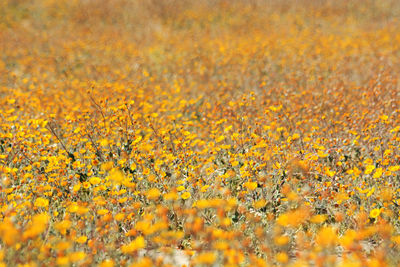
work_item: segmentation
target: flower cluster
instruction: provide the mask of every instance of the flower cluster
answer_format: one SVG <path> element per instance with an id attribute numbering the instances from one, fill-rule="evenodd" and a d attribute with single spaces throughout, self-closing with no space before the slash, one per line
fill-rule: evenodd
<path id="1" fill-rule="evenodd" d="M 0 266 L 309 266 L 394 266 L 400 263 L 400 108 L 399 81 L 400 22 L 396 13 L 400 8 L 399 1 L 305 1 L 259 1 L 97 0 L 42 0 L 24 1 L 2 0 L 0 4 L 0 243 Z"/>

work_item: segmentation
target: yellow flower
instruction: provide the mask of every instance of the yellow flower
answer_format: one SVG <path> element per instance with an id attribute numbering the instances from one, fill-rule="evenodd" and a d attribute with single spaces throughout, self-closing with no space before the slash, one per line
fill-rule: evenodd
<path id="1" fill-rule="evenodd" d="M 86 255 L 84 252 L 80 251 L 76 252 L 74 252 L 69 255 L 69 260 L 72 262 L 77 262 L 82 260 L 85 259 Z"/>
<path id="2" fill-rule="evenodd" d="M 104 261 L 100 263 L 99 267 L 114 267 L 114 261 L 109 259 L 108 259 L 104 260 Z"/>
<path id="3" fill-rule="evenodd" d="M 82 244 L 84 244 L 87 240 L 87 236 L 83 236 L 85 235 L 81 236 L 75 239 L 76 242 Z"/>
<path id="4" fill-rule="evenodd" d="M 172 201 L 178 199 L 178 195 L 174 192 L 171 192 L 164 194 L 163 197 L 166 201 Z"/>
<path id="5" fill-rule="evenodd" d="M 188 192 L 184 192 L 181 197 L 181 198 L 185 200 L 191 197 L 191 194 Z"/>
<path id="6" fill-rule="evenodd" d="M 374 187 L 370 190 L 369 191 L 366 196 L 369 197 L 375 192 L 375 187 Z"/>
<path id="7" fill-rule="evenodd" d="M 211 265 L 212 264 L 216 261 L 217 257 L 215 253 L 211 252 L 205 252 L 198 255 L 193 259 L 193 263 L 196 264 L 207 264 Z"/>
<path id="8" fill-rule="evenodd" d="M 317 153 L 320 158 L 325 158 L 329 156 L 330 155 L 326 153 L 322 150 L 318 150 L 318 152 Z"/>
<path id="9" fill-rule="evenodd" d="M 130 169 L 133 171 L 136 170 L 137 167 L 135 163 L 134 162 L 130 165 Z"/>
<path id="10" fill-rule="evenodd" d="M 373 178 L 374 178 L 376 179 L 381 177 L 383 173 L 383 169 L 381 168 L 377 168 L 375 171 L 374 175 L 373 173 Z"/>
<path id="11" fill-rule="evenodd" d="M 280 252 L 276 254 L 276 261 L 280 262 L 278 263 L 283 263 L 283 264 L 288 262 L 289 258 L 287 254 L 284 252 Z"/>
<path id="12" fill-rule="evenodd" d="M 36 199 L 34 203 L 35 207 L 45 208 L 48 207 L 49 203 L 49 201 L 50 200 L 43 198 L 40 197 Z"/>
<path id="13" fill-rule="evenodd" d="M 375 168 L 375 166 L 371 164 L 371 165 L 366 166 L 365 174 L 369 174 L 372 173 L 372 172 Z"/>
<path id="14" fill-rule="evenodd" d="M 118 202 L 122 204 L 123 203 L 124 203 L 129 199 L 126 197 L 124 197 L 118 200 Z"/>
<path id="15" fill-rule="evenodd" d="M 251 190 L 251 191 L 256 189 L 258 185 L 257 182 L 246 182 L 245 184 L 244 182 L 244 186 L 248 189 Z"/>
<path id="16" fill-rule="evenodd" d="M 381 211 L 381 210 L 376 208 L 376 209 L 371 210 L 369 216 L 372 218 L 376 218 L 380 215 Z"/>
<path id="17" fill-rule="evenodd" d="M 200 190 L 202 193 L 206 192 L 207 190 L 210 186 L 209 185 L 205 185 L 201 187 Z"/>
<path id="18" fill-rule="evenodd" d="M 81 185 L 79 182 L 77 185 L 76 183 L 73 187 L 73 190 L 75 193 L 79 191 L 81 187 Z"/>
<path id="19" fill-rule="evenodd" d="M 104 215 L 110 212 L 106 209 L 101 209 L 97 211 L 97 214 L 100 215 Z"/>
<path id="20" fill-rule="evenodd" d="M 319 246 L 326 247 L 334 245 L 337 241 L 338 240 L 337 237 L 335 229 L 332 227 L 324 227 L 319 230 L 319 231 L 316 238 L 316 242 Z"/>
<path id="21" fill-rule="evenodd" d="M 44 214 L 38 214 L 33 216 L 32 221 L 28 228 L 24 231 L 23 236 L 24 239 L 33 238 L 37 236 L 46 230 L 47 225 L 50 218 L 47 214 L 43 213 Z"/>
<path id="22" fill-rule="evenodd" d="M 111 170 L 113 166 L 113 162 L 111 161 L 104 163 L 101 165 L 101 169 L 105 171 L 107 171 Z"/>
<path id="23" fill-rule="evenodd" d="M 71 213 L 74 213 L 78 211 L 79 207 L 77 203 L 75 202 L 72 203 L 67 207 L 67 211 Z"/>
<path id="24" fill-rule="evenodd" d="M 70 248 L 71 247 L 71 243 L 66 241 L 62 241 L 58 242 L 55 246 L 56 249 L 60 251 L 64 251 Z"/>
<path id="25" fill-rule="evenodd" d="M 397 236 L 392 236 L 391 239 L 391 241 L 397 244 L 398 246 L 400 243 L 400 235 L 395 235 Z"/>
<path id="26" fill-rule="evenodd" d="M 86 189 L 90 188 L 90 183 L 88 182 L 83 182 L 83 187 Z"/>
<path id="27" fill-rule="evenodd" d="M 136 251 L 145 247 L 146 246 L 146 242 L 144 238 L 141 235 L 134 240 L 128 244 L 121 247 L 121 251 L 126 254 L 132 253 Z"/>
<path id="28" fill-rule="evenodd" d="M 66 234 L 66 230 L 70 228 L 72 224 L 72 222 L 68 220 L 64 220 L 60 222 L 59 222 L 54 225 L 54 228 L 59 232 L 64 235 Z"/>
<path id="29" fill-rule="evenodd" d="M 350 229 L 345 232 L 345 233 L 340 239 L 340 245 L 347 249 L 349 249 L 353 243 L 355 238 L 357 237 L 357 232 L 355 230 L 351 229 Z"/>
<path id="30" fill-rule="evenodd" d="M 317 223 L 316 224 L 322 223 L 326 221 L 327 217 L 326 215 L 321 215 L 319 214 L 314 216 L 309 220 L 313 223 Z"/>
<path id="31" fill-rule="evenodd" d="M 179 186 L 178 188 L 177 186 L 177 191 L 180 192 L 186 189 L 185 188 L 184 186 Z"/>
<path id="32" fill-rule="evenodd" d="M 279 225 L 284 226 L 288 226 L 290 223 L 290 219 L 289 214 L 285 213 L 287 214 L 282 214 L 278 217 L 277 222 Z"/>
<path id="33" fill-rule="evenodd" d="M 69 258 L 65 256 L 62 256 L 58 257 L 56 261 L 57 265 L 63 266 L 64 265 L 68 265 L 69 263 Z"/>
<path id="34" fill-rule="evenodd" d="M 118 221 L 122 221 L 125 217 L 126 216 L 122 213 L 119 213 L 115 215 L 115 220 Z"/>
<path id="35" fill-rule="evenodd" d="M 121 183 L 124 179 L 125 177 L 122 171 L 116 168 L 115 168 L 111 170 L 108 177 L 112 182 L 117 183 Z"/>
<path id="36" fill-rule="evenodd" d="M 17 242 L 19 238 L 19 232 L 14 226 L 12 222 L 7 218 L 2 222 L 0 222 L 0 237 L 4 244 L 8 245 L 6 246 L 11 246 L 15 244 L 15 242 Z"/>
<path id="37" fill-rule="evenodd" d="M 101 181 L 99 177 L 91 177 L 89 180 L 89 181 L 92 185 L 96 185 L 100 183 L 100 181 Z"/>
<path id="38" fill-rule="evenodd" d="M 226 138 L 222 135 L 220 136 L 217 138 L 216 137 L 216 141 L 217 143 L 222 141 Z"/>
<path id="39" fill-rule="evenodd" d="M 109 143 L 107 139 L 104 139 L 100 140 L 100 144 L 103 148 L 104 147 L 108 146 Z"/>
<path id="40" fill-rule="evenodd" d="M 149 200 L 156 200 L 161 194 L 160 190 L 156 188 L 152 188 L 148 190 L 146 195 Z"/>
<path id="41" fill-rule="evenodd" d="M 388 169 L 390 170 L 388 171 L 395 172 L 400 170 L 400 165 L 395 165 L 397 166 L 390 166 Z"/>
<path id="42" fill-rule="evenodd" d="M 337 172 L 329 169 L 331 168 L 326 167 L 325 170 L 326 175 L 330 177 L 333 177 L 336 173 Z"/>
<path id="43" fill-rule="evenodd" d="M 138 261 L 128 266 L 131 267 L 145 267 L 152 266 L 154 265 L 152 261 L 149 257 L 144 257 L 142 258 Z"/>
<path id="44" fill-rule="evenodd" d="M 264 206 L 268 203 L 267 202 L 265 199 L 261 199 L 253 203 L 253 207 L 257 209 L 262 209 L 260 208 L 266 207 Z"/>
<path id="45" fill-rule="evenodd" d="M 274 238 L 274 240 L 275 244 L 279 246 L 283 246 L 287 244 L 288 244 L 289 240 L 289 237 L 284 235 L 280 235 L 282 236 L 278 236 Z"/>

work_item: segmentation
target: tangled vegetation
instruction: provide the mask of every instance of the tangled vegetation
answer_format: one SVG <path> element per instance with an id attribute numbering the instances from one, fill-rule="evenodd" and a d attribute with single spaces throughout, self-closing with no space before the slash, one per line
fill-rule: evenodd
<path id="1" fill-rule="evenodd" d="M 281 1 L 255 0 L 162 0 L 158 1 L 124 0 L 1 0 L 0 5 L 0 254 L 1 266 L 313 266 L 395 266 L 400 264 L 400 76 L 400 1 L 363 0 Z"/>

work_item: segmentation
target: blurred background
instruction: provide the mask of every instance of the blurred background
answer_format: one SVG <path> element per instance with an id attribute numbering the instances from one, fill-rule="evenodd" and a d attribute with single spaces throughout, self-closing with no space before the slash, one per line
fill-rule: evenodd
<path id="1" fill-rule="evenodd" d="M 272 90 L 297 92 L 317 86 L 326 94 L 325 87 L 336 88 L 361 86 L 367 86 L 380 75 L 395 77 L 400 69 L 396 64 L 399 56 L 400 40 L 399 27 L 400 1 L 348 0 L 284 0 L 280 1 L 262 0 L 202 0 L 198 1 L 176 0 L 4 0 L 0 2 L 0 61 L 0 84 L 10 87 L 36 86 L 45 81 L 41 86 L 45 91 L 52 87 L 63 88 L 76 86 L 63 82 L 114 81 L 128 81 L 148 90 L 153 90 L 147 85 L 155 80 L 167 90 L 179 84 L 191 94 L 201 93 L 212 95 L 217 91 L 227 95 L 234 95 L 236 91 Z M 23 78 L 32 81 L 34 77 L 37 81 L 23 83 Z"/>

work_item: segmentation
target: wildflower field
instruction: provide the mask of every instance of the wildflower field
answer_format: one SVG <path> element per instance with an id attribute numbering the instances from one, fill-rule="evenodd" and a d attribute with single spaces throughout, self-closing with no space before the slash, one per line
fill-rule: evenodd
<path id="1" fill-rule="evenodd" d="M 0 266 L 376 266 L 400 266 L 400 0 L 280 0 L 11 0 L 0 0 Z"/>

